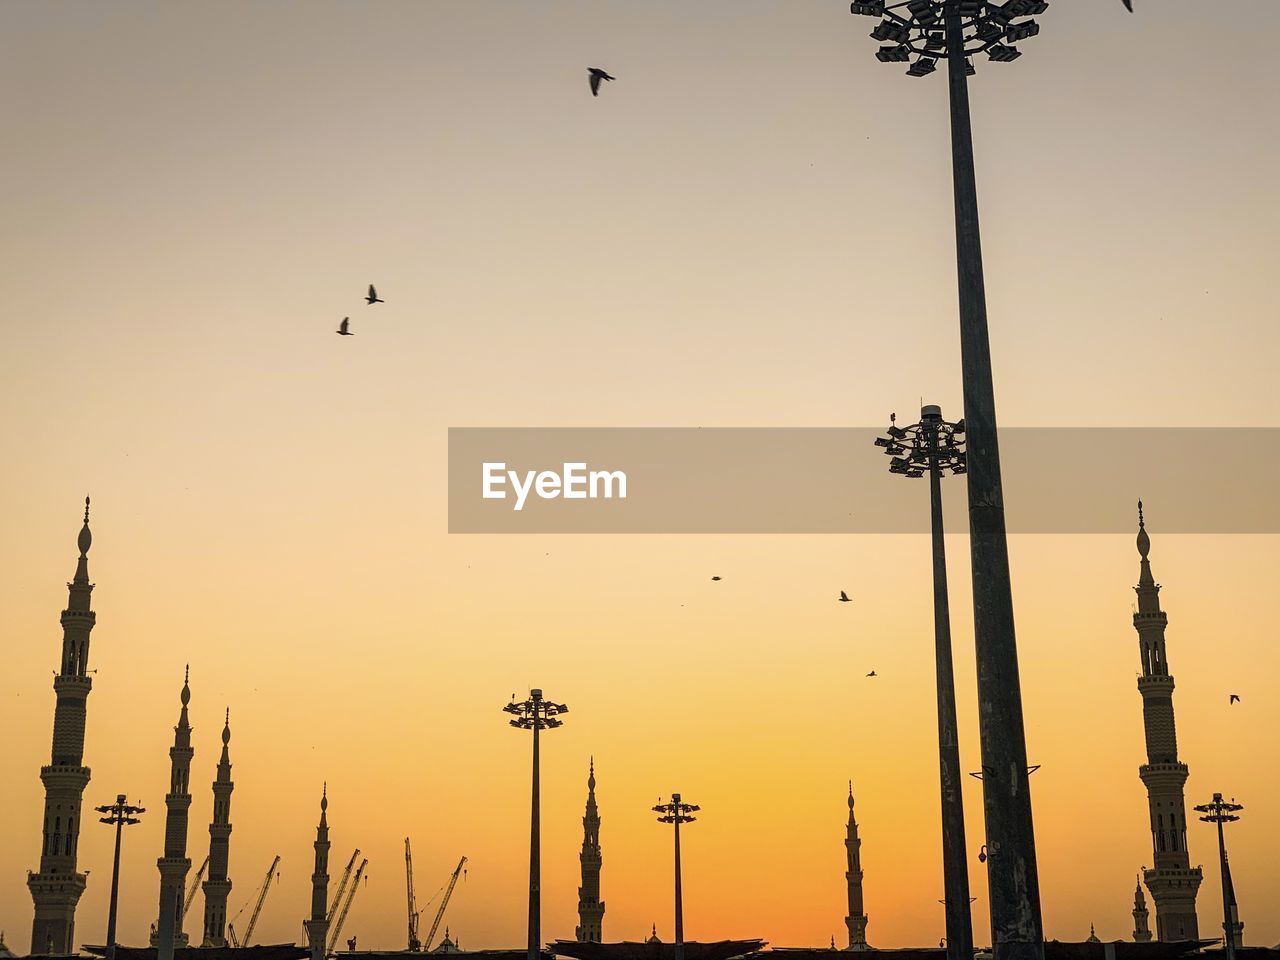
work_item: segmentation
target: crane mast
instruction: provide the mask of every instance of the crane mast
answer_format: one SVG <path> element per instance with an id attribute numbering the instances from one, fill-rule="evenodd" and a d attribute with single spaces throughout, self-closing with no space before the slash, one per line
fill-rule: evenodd
<path id="1" fill-rule="evenodd" d="M 207 869 L 209 862 L 209 858 L 207 855 L 199 868 L 187 891 L 183 904 L 182 919 L 185 920 L 195 896 L 196 891 Z"/>
<path id="2" fill-rule="evenodd" d="M 333 953 L 341 931 L 342 927 L 348 914 L 368 862 L 367 858 L 364 858 L 357 869 L 339 914 L 331 932 L 327 948 L 328 953 Z"/>
<path id="3" fill-rule="evenodd" d="M 276 855 L 265 876 L 264 881 L 244 936 L 243 945 L 249 947 L 253 932 L 258 920 L 273 878 L 280 862 L 280 856 Z"/>
<path id="4" fill-rule="evenodd" d="M 460 860 L 450 879 L 431 927 L 424 944 L 424 949 L 429 950 L 442 920 L 459 876 L 462 874 L 468 857 L 463 856 Z"/>
<path id="5" fill-rule="evenodd" d="M 336 892 L 328 910 L 326 919 L 331 925 L 337 911 L 357 860 L 360 855 L 360 851 L 357 847 L 353 853 L 344 871 Z"/>
<path id="6" fill-rule="evenodd" d="M 410 838 L 406 836 L 405 844 L 406 879 L 407 889 L 408 943 L 408 950 L 415 952 L 421 950 L 421 943 L 418 936 L 419 915 L 416 906 Z"/>

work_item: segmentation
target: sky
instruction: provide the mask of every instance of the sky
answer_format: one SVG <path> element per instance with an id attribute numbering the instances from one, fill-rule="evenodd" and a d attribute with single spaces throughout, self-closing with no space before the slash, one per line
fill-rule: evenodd
<path id="1" fill-rule="evenodd" d="M 141 944 L 156 913 L 168 756 L 184 666 L 190 663 L 194 736 L 190 855 L 203 859 L 223 710 L 230 708 L 234 773 L 231 913 L 249 900 L 274 854 L 283 858 L 255 939 L 300 939 L 321 785 L 328 782 L 335 877 L 355 846 L 371 861 L 345 929 L 365 948 L 404 945 L 403 837 L 411 836 L 420 899 L 470 857 L 445 921 L 467 948 L 524 944 L 529 743 L 500 712 L 509 695 L 538 685 L 573 709 L 544 748 L 544 936 L 573 937 L 587 760 L 597 760 L 607 940 L 671 935 L 670 838 L 648 808 L 675 790 L 704 808 L 684 838 L 686 935 L 812 946 L 843 939 L 845 795 L 852 779 L 863 841 L 868 938 L 875 946 L 932 945 L 943 935 L 928 545 L 924 536 L 449 536 L 446 527 L 446 430 L 461 426 L 875 426 L 923 398 L 960 412 L 945 84 L 875 61 L 870 21 L 818 0 L 302 2 L 190 4 L 12 1 L 0 10 L 0 93 L 7 122 L 0 193 L 0 294 L 3 298 L 0 628 L 6 657 L 0 706 L 0 929 L 24 951 L 32 918 L 24 871 L 36 868 L 60 629 L 84 494 L 93 494 L 94 629 L 86 749 L 92 805 L 124 792 L 149 808 L 124 839 L 120 939 Z M 998 410 L 1004 426 L 1275 426 L 1274 370 L 1280 336 L 1272 287 L 1280 213 L 1280 117 L 1268 102 L 1280 79 L 1270 45 L 1280 14 L 1271 0 L 1139 0 L 1132 16 L 1113 0 L 1059 0 L 1014 65 L 980 64 L 971 85 Z M 1016 536 L 1010 546 L 1047 936 L 1129 938 L 1135 873 L 1150 862 L 1131 588 L 1139 572 L 1132 536 Z M 1161 535 L 1159 503 L 1147 502 L 1153 569 L 1162 584 L 1189 805 L 1220 791 L 1247 805 L 1228 837 L 1246 943 L 1280 942 L 1280 777 L 1274 629 L 1275 536 Z M 979 769 L 966 538 L 948 537 L 963 766 Z M 103 942 L 110 871 L 110 830 L 95 824 L 81 835 L 78 940 Z M 988 939 L 979 782 L 965 783 L 976 940 Z M 1191 861 L 1205 864 L 1199 923 L 1208 936 L 1220 925 L 1212 828 L 1192 824 Z M 586 66 L 618 77 L 592 99 Z M 371 281 L 388 302 L 371 308 L 360 299 Z M 332 335 L 348 314 L 356 337 Z"/>

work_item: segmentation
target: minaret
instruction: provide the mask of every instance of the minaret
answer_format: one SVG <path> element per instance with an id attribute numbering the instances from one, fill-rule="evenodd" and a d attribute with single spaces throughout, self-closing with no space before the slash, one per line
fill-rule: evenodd
<path id="1" fill-rule="evenodd" d="M 153 944 L 157 949 L 158 960 L 172 960 L 175 946 L 188 946 L 188 938 L 183 930 L 184 898 L 186 879 L 192 861 L 187 857 L 188 813 L 192 798 L 189 789 L 190 766 L 194 751 L 191 745 L 191 729 L 188 716 L 190 696 L 188 667 L 180 696 L 181 708 L 173 744 L 169 751 L 171 762 L 171 776 L 170 789 L 165 799 L 167 809 L 163 855 L 157 862 L 160 878 L 159 918 Z"/>
<path id="2" fill-rule="evenodd" d="M 848 915 L 845 920 L 849 938 L 848 950 L 867 950 L 866 931 L 868 919 L 864 912 L 862 885 L 863 875 L 860 859 L 860 851 L 861 841 L 858 835 L 858 827 L 854 813 L 854 799 L 850 780 L 848 800 L 849 814 L 845 844 L 847 851 L 847 868 L 846 875 L 848 895 Z"/>
<path id="3" fill-rule="evenodd" d="M 329 876 L 327 870 L 329 847 L 327 816 L 327 783 L 323 791 L 320 805 L 321 813 L 314 844 L 315 856 L 312 878 L 313 889 L 312 896 L 311 918 L 304 923 L 311 952 L 311 960 L 325 960 L 329 924 L 327 917 L 327 908 Z"/>
<path id="4" fill-rule="evenodd" d="M 1152 934 L 1149 928 L 1149 913 L 1140 880 L 1136 883 L 1133 912 L 1134 924 L 1133 938 L 1134 942 L 1143 943 L 1152 941 Z"/>
<path id="5" fill-rule="evenodd" d="M 42 766 L 40 775 L 45 789 L 42 848 L 38 872 L 28 874 L 27 883 L 34 903 L 31 954 L 70 954 L 75 952 L 74 933 L 75 910 L 86 885 L 86 875 L 76 871 L 83 791 L 90 779 L 90 770 L 83 763 L 87 697 L 93 685 L 87 668 L 90 636 L 95 623 L 86 558 L 92 541 L 89 525 L 89 500 L 86 496 L 84 522 L 78 537 L 79 556 L 73 581 L 69 583 L 68 607 L 60 614 L 63 633 L 61 664 L 53 683 L 56 700 L 50 765 Z"/>
<path id="6" fill-rule="evenodd" d="M 1187 849 L 1184 786 L 1188 776 L 1188 766 L 1178 761 L 1175 723 L 1172 697 L 1174 682 L 1168 668 L 1165 644 L 1166 614 L 1160 609 L 1159 586 L 1154 580 L 1148 558 L 1150 545 L 1140 501 L 1137 546 L 1140 557 L 1140 578 L 1136 589 L 1138 604 L 1132 619 L 1139 638 L 1142 673 L 1137 683 L 1143 702 L 1147 762 L 1138 769 L 1148 792 L 1154 866 L 1143 874 L 1155 905 L 1158 941 L 1183 941 L 1198 939 L 1195 899 L 1203 877 L 1200 867 L 1191 868 Z"/>
<path id="7" fill-rule="evenodd" d="M 580 923 L 575 932 L 577 941 L 598 943 L 602 941 L 602 921 L 606 906 L 600 899 L 600 876 L 602 860 L 599 838 L 600 821 L 595 794 L 594 758 L 589 764 L 588 793 L 583 821 L 584 837 L 580 856 L 582 884 L 579 888 L 578 910 Z"/>
<path id="8" fill-rule="evenodd" d="M 205 900 L 203 947 L 226 947 L 225 929 L 227 918 L 227 901 L 232 885 L 228 877 L 230 824 L 230 805 L 234 784 L 231 779 L 231 765 L 229 757 L 229 742 L 231 738 L 228 708 L 221 737 L 223 745 L 216 778 L 212 786 L 214 796 L 213 817 L 209 827 L 210 843 L 208 878 L 202 884 Z"/>

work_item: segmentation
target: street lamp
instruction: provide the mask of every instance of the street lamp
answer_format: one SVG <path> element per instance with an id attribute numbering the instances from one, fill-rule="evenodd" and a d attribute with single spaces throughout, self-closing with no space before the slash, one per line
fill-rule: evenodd
<path id="1" fill-rule="evenodd" d="M 541 689 L 533 689 L 525 702 L 509 702 L 502 710 L 514 716 L 508 723 L 515 728 L 533 731 L 532 788 L 528 934 L 528 960 L 541 960 L 540 918 L 540 776 L 539 732 L 543 729 L 553 729 L 563 725 L 559 717 L 569 711 L 567 705 L 544 700 Z"/>
<path id="2" fill-rule="evenodd" d="M 107 936 L 107 960 L 115 960 L 116 950 L 116 929 L 122 830 L 123 826 L 140 823 L 138 816 L 146 811 L 141 805 L 128 805 L 124 794 L 119 794 L 114 804 L 95 807 L 96 812 L 107 815 L 100 818 L 100 822 L 116 826 L 115 837 L 113 868 L 110 897 Z"/>
<path id="3" fill-rule="evenodd" d="M 911 478 L 930 477 L 933 572 L 933 588 L 941 806 L 947 960 L 973 960 L 973 943 L 958 738 L 941 489 L 941 475 L 967 473 L 964 448 L 965 422 L 950 423 L 944 420 L 939 406 L 922 406 L 920 423 L 899 428 L 894 414 L 886 435 L 874 441 L 891 458 L 889 472 Z"/>
<path id="4" fill-rule="evenodd" d="M 972 58 L 983 52 L 993 62 L 1009 62 L 1021 55 L 1014 42 L 1035 36 L 1039 25 L 1026 17 L 1046 11 L 1046 0 L 907 0 L 903 2 L 868 1 L 851 3 L 851 13 L 882 18 L 871 37 L 883 41 L 876 57 L 885 62 L 911 62 L 908 74 L 919 77 L 933 73 L 939 59 L 947 60 L 950 97 L 952 157 L 964 405 L 968 453 L 968 498 L 982 766 L 991 772 L 983 779 L 986 838 L 992 855 L 988 875 L 994 960 L 1043 960 L 1043 932 L 1019 680 L 984 284 L 967 78 L 974 70 Z"/>
<path id="5" fill-rule="evenodd" d="M 651 809 L 658 814 L 657 822 L 673 824 L 674 829 L 675 923 L 675 948 L 674 960 L 684 960 L 685 953 L 684 946 L 682 894 L 680 833 L 680 824 L 694 822 L 697 818 L 691 815 L 700 810 L 699 806 L 683 802 L 680 793 L 672 793 L 670 802 L 658 804 Z"/>
<path id="6" fill-rule="evenodd" d="M 1222 793 L 1214 793 L 1212 802 L 1195 806 L 1194 810 L 1203 814 L 1200 820 L 1217 824 L 1224 917 L 1223 925 L 1226 960 L 1236 960 L 1236 936 L 1242 928 L 1237 919 L 1237 909 L 1225 846 L 1224 823 L 1239 821 L 1240 817 L 1235 815 L 1245 807 L 1233 801 L 1224 801 Z"/>

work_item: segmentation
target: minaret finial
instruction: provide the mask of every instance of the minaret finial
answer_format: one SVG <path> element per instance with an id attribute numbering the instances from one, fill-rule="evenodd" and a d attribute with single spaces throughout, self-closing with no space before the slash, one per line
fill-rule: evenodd
<path id="1" fill-rule="evenodd" d="M 1150 539 L 1148 534 L 1145 529 L 1145 521 L 1143 509 L 1143 504 L 1141 500 L 1138 501 L 1139 529 L 1136 544 L 1142 560 L 1147 560 L 1150 548 Z"/>
<path id="2" fill-rule="evenodd" d="M 85 506 L 84 523 L 87 525 L 89 521 L 90 505 L 90 497 L 86 494 L 85 502 Z"/>
<path id="3" fill-rule="evenodd" d="M 851 811 L 853 810 L 854 806 L 854 798 L 852 788 L 852 782 L 850 779 L 849 783 L 848 800 L 848 805 Z"/>
<path id="4" fill-rule="evenodd" d="M 1141 499 L 1137 503 L 1138 508 L 1139 524 L 1141 529 L 1144 527 L 1144 520 L 1143 503 Z"/>
<path id="5" fill-rule="evenodd" d="M 92 538 L 89 526 L 89 497 L 86 496 L 85 505 L 84 523 L 78 537 L 77 543 L 80 553 L 80 558 L 85 558 L 92 542 Z"/>
<path id="6" fill-rule="evenodd" d="M 189 665 L 187 665 L 184 671 L 184 684 L 180 695 L 181 703 L 184 709 L 188 706 L 191 694 L 189 687 Z"/>

